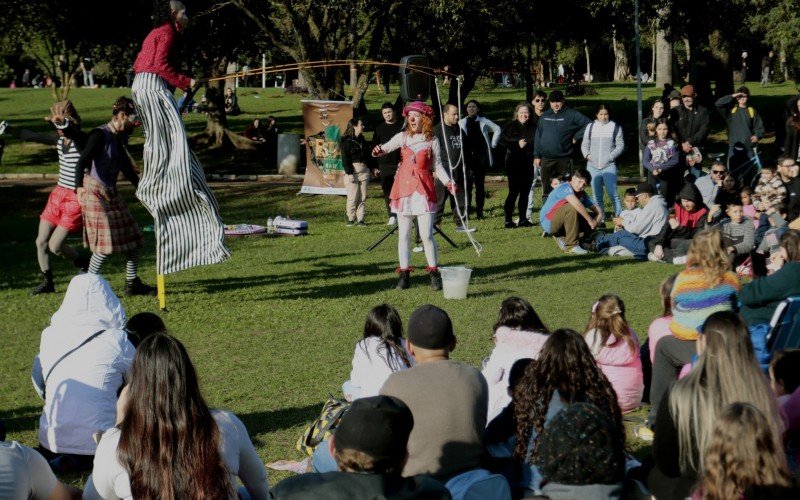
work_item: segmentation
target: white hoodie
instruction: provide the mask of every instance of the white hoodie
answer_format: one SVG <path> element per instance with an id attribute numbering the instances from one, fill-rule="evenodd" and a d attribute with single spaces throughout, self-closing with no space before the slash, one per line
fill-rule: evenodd
<path id="1" fill-rule="evenodd" d="M 40 419 L 39 439 L 41 444 L 52 452 L 94 456 L 96 447 L 91 435 L 97 431 L 109 429 L 115 425 L 117 393 L 132 364 L 135 348 L 128 340 L 124 329 L 126 318 L 124 308 L 106 280 L 95 274 L 88 273 L 74 277 L 70 283 L 61 306 L 51 319 L 51 324 L 42 333 L 39 353 L 35 358 L 32 376 L 35 385 L 42 385 L 45 377 L 58 359 L 98 331 L 102 333 L 63 359 L 50 374 L 46 384 L 46 399 L 43 413 Z"/>

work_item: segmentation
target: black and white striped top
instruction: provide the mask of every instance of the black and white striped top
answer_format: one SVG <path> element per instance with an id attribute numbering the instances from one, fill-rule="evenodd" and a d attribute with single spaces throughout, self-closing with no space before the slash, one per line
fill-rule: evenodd
<path id="1" fill-rule="evenodd" d="M 67 138 L 63 137 L 59 137 L 56 147 L 58 152 L 59 170 L 58 182 L 57 185 L 74 191 L 77 187 L 76 178 L 76 174 L 77 164 L 80 157 L 80 153 L 77 148 L 75 140 L 71 140 L 68 145 L 66 144 Z"/>

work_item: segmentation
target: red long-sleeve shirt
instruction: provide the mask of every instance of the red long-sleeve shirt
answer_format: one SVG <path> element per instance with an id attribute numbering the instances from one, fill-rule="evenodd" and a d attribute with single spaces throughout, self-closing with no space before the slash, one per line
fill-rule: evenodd
<path id="1" fill-rule="evenodd" d="M 182 89 L 187 89 L 190 85 L 191 78 L 178 73 L 172 63 L 171 51 L 176 34 L 174 28 L 169 24 L 165 24 L 152 30 L 144 40 L 141 50 L 134 63 L 133 68 L 136 73 L 153 73 L 159 75 L 168 85 Z"/>

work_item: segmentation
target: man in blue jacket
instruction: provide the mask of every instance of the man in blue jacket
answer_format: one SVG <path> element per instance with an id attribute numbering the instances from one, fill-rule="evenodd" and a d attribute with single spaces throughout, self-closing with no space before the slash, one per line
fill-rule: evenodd
<path id="1" fill-rule="evenodd" d="M 543 203 L 551 189 L 551 177 L 563 175 L 571 171 L 574 146 L 582 140 L 585 129 L 591 120 L 576 110 L 566 107 L 564 96 L 560 90 L 553 90 L 549 97 L 550 109 L 541 116 L 538 123 L 534 145 L 534 165 L 540 168 L 543 188 Z"/>

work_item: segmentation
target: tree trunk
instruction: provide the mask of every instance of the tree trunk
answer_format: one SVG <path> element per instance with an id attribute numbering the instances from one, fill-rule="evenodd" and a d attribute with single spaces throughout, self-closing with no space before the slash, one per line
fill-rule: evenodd
<path id="1" fill-rule="evenodd" d="M 656 87 L 663 87 L 664 84 L 672 84 L 673 79 L 672 70 L 673 48 L 671 43 L 666 38 L 666 33 L 662 30 L 658 30 L 656 34 L 656 42 L 655 49 L 657 53 L 656 60 Z"/>
<path id="2" fill-rule="evenodd" d="M 532 66 L 533 62 L 532 55 L 532 45 L 529 41 L 526 45 L 525 70 L 526 88 L 526 102 L 531 102 L 533 96 L 534 90 L 533 73 Z"/>
<path id="3" fill-rule="evenodd" d="M 591 76 L 590 58 L 590 54 L 588 44 L 584 39 L 584 43 L 586 62 L 586 74 L 584 78 L 584 79 L 588 81 L 592 81 L 593 79 Z"/>
<path id="4" fill-rule="evenodd" d="M 617 42 L 615 29 L 612 33 L 612 48 L 615 57 L 614 72 L 614 81 L 627 81 L 630 75 L 630 71 L 627 58 L 627 55 L 624 44 Z"/>
<path id="5" fill-rule="evenodd" d="M 651 81 L 655 81 L 656 73 L 656 60 L 657 62 L 656 55 L 657 52 L 656 47 L 656 43 L 657 39 L 656 34 L 657 32 L 654 24 L 653 31 L 651 51 L 651 71 L 650 69 L 651 76 Z"/>

